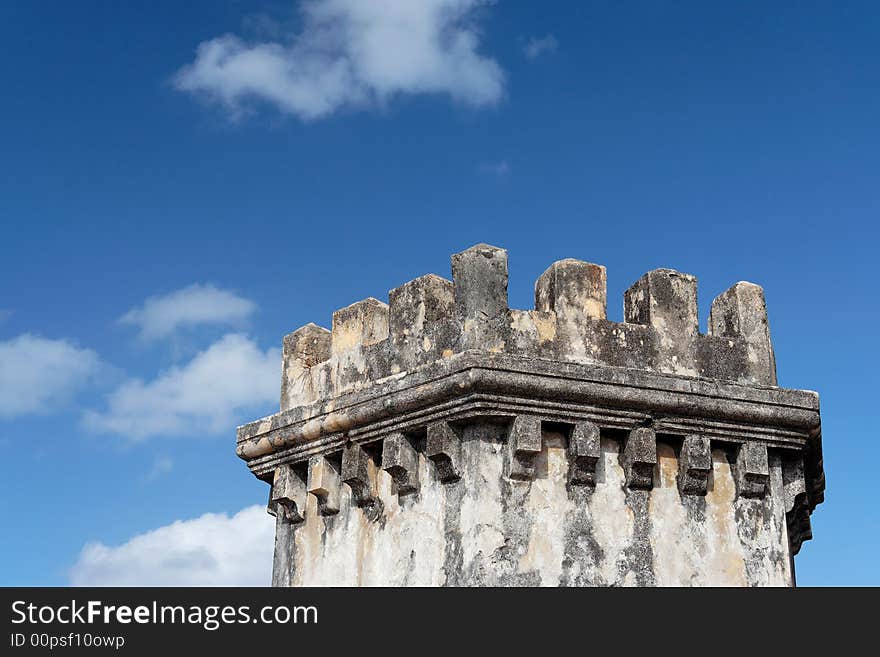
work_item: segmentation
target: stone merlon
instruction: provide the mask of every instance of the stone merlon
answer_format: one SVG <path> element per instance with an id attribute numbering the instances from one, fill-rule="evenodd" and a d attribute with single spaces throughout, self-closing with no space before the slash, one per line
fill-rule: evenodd
<path id="1" fill-rule="evenodd" d="M 389 304 L 370 297 L 334 312 L 331 331 L 311 323 L 284 337 L 280 413 L 238 428 L 237 452 L 255 475 L 271 485 L 269 509 L 278 522 L 274 584 L 794 584 L 793 556 L 812 535 L 809 518 L 824 492 L 818 395 L 810 391 L 778 388 L 764 293 L 755 283 L 738 282 L 712 301 L 707 333 L 700 333 L 696 277 L 669 269 L 653 269 L 628 287 L 623 299 L 624 322 L 608 321 L 606 267 L 573 259 L 556 261 L 536 280 L 534 310 L 509 309 L 507 251 L 481 243 L 452 257 L 452 281 L 430 273 L 389 291 Z"/>

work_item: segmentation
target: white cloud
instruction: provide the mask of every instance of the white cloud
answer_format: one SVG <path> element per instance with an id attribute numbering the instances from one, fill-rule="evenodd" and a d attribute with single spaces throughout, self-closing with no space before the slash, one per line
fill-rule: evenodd
<path id="1" fill-rule="evenodd" d="M 102 364 L 96 352 L 78 347 L 66 340 L 52 340 L 29 334 L 22 334 L 15 338 L 0 343 L 0 417 L 9 418 L 25 414 L 51 411 L 53 406 L 64 402 L 80 387 L 94 377 Z"/>
<path id="2" fill-rule="evenodd" d="M 232 516 L 209 513 L 194 519 L 176 522 L 135 536 L 122 545 L 110 546 L 97 542 L 85 544 L 70 574 L 70 583 L 74 586 L 266 586 L 270 585 L 274 539 L 274 521 L 262 506 L 250 506 Z"/>
<path id="3" fill-rule="evenodd" d="M 525 54 L 528 59 L 535 59 L 543 54 L 555 52 L 558 46 L 558 42 L 554 35 L 548 34 L 543 37 L 538 38 L 534 37 L 530 38 L 523 49 Z"/>
<path id="4" fill-rule="evenodd" d="M 256 310 L 256 305 L 251 301 L 226 290 L 210 285 L 194 284 L 165 295 L 151 297 L 146 300 L 142 307 L 131 310 L 119 319 L 120 323 L 139 327 L 141 338 L 148 340 L 166 337 L 182 327 L 210 324 L 219 324 L 228 325 L 243 321 Z"/>
<path id="5" fill-rule="evenodd" d="M 151 468 L 146 474 L 145 479 L 148 481 L 154 480 L 164 475 L 169 473 L 173 470 L 174 464 L 173 460 L 169 457 L 165 455 L 161 455 L 156 457 Z"/>
<path id="6" fill-rule="evenodd" d="M 478 53 L 480 35 L 474 24 L 476 9 L 489 3 L 485 0 L 386 0 L 377 3 L 360 0 L 314 0 L 301 3 L 303 29 L 280 42 L 247 43 L 235 35 L 225 35 L 199 44 L 195 60 L 177 73 L 173 82 L 178 89 L 200 95 L 223 105 L 235 116 L 246 110 L 247 101 L 260 100 L 277 106 L 279 110 L 309 121 L 322 118 L 341 108 L 367 107 L 382 103 L 400 94 L 446 94 L 459 102 L 475 106 L 494 105 L 503 95 L 504 74 L 495 60 Z"/>
<path id="7" fill-rule="evenodd" d="M 495 175 L 500 177 L 508 175 L 512 169 L 506 159 L 493 163 L 485 163 L 480 166 L 480 171 L 485 174 Z"/>
<path id="8" fill-rule="evenodd" d="M 278 402 L 281 357 L 279 349 L 262 350 L 251 340 L 242 334 L 228 334 L 208 347 L 183 366 L 174 367 L 148 382 L 138 379 L 129 379 L 109 395 L 106 412 L 88 411 L 83 415 L 86 427 L 101 433 L 114 433 L 136 440 L 152 436 L 171 435 L 200 436 L 232 432 L 242 412 L 263 412 Z"/>

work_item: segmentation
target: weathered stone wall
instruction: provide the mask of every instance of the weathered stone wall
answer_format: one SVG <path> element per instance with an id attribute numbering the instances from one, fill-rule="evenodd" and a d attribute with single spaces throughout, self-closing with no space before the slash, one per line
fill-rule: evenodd
<path id="1" fill-rule="evenodd" d="M 269 510 L 277 519 L 274 585 L 794 585 L 793 556 L 811 535 L 809 517 L 824 490 L 818 400 L 814 392 L 778 389 L 762 289 L 750 283 L 738 283 L 713 302 L 707 335 L 698 330 L 695 277 L 670 270 L 650 271 L 626 292 L 623 323 L 606 320 L 605 268 L 574 260 L 556 262 L 536 282 L 536 310 L 524 311 L 507 308 L 507 252 L 480 245 L 452 257 L 453 282 L 430 274 L 389 292 L 390 307 L 372 298 L 336 312 L 331 332 L 311 324 L 284 338 L 281 413 L 239 428 L 238 451 L 255 475 L 271 483 Z"/>
<path id="2" fill-rule="evenodd" d="M 453 485 L 440 483 L 429 460 L 421 453 L 418 467 L 419 491 L 398 498 L 392 476 L 380 470 L 377 492 L 382 513 L 377 519 L 353 506 L 351 491 L 342 489 L 338 514 L 321 515 L 316 497 L 307 500 L 304 524 L 295 530 L 292 546 L 278 546 L 293 555 L 276 574 L 277 584 L 373 586 L 506 585 L 549 586 L 570 585 L 792 585 L 779 457 L 770 460 L 771 495 L 764 499 L 738 497 L 729 454 L 715 449 L 706 497 L 682 495 L 677 486 L 679 464 L 674 445 L 660 442 L 657 447 L 656 484 L 651 490 L 628 489 L 617 441 L 603 438 L 594 487 L 568 485 L 569 468 L 565 434 L 545 430 L 534 481 L 515 480 L 505 476 L 503 465 L 503 430 L 488 424 L 470 429 L 471 438 L 462 443 L 461 480 Z"/>

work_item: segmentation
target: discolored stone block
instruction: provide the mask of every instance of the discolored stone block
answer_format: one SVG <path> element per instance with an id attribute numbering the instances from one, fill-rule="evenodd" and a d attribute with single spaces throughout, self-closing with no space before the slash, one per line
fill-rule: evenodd
<path id="1" fill-rule="evenodd" d="M 812 534 L 809 503 L 806 486 L 806 478 L 803 455 L 788 456 L 783 461 L 783 482 L 787 530 L 793 556 L 798 553 L 804 541 L 811 540 Z"/>
<path id="2" fill-rule="evenodd" d="M 696 354 L 699 373 L 701 378 L 741 382 L 751 382 L 751 377 L 745 340 L 740 337 L 725 337 L 699 334 L 696 341 Z"/>
<path id="3" fill-rule="evenodd" d="M 450 482 L 457 481 L 461 475 L 461 439 L 453 427 L 447 422 L 435 422 L 427 426 L 426 449 L 426 455 L 435 465 L 438 478 L 444 482 Z"/>
<path id="4" fill-rule="evenodd" d="M 678 486 L 681 495 L 688 495 L 705 496 L 707 492 L 708 478 L 712 468 L 711 444 L 708 437 L 692 434 L 684 437 L 679 462 Z"/>
<path id="5" fill-rule="evenodd" d="M 601 456 L 600 437 L 600 431 L 598 426 L 591 422 L 578 422 L 573 428 L 569 441 L 569 455 L 570 463 L 569 480 L 572 485 L 595 485 L 596 470 L 597 462 Z"/>
<path id="6" fill-rule="evenodd" d="M 631 430 L 626 440 L 622 456 L 622 462 L 626 476 L 626 486 L 632 489 L 652 489 L 654 484 L 654 469 L 657 463 L 656 435 L 653 429 L 645 427 L 641 427 Z"/>
<path id="7" fill-rule="evenodd" d="M 394 433 L 384 439 L 382 453 L 382 469 L 389 473 L 394 481 L 397 493 L 402 496 L 417 492 L 419 488 L 419 463 L 418 454 L 406 436 L 401 433 Z"/>
<path id="8" fill-rule="evenodd" d="M 340 475 L 335 466 L 323 455 L 317 455 L 310 458 L 308 464 L 308 492 L 316 497 L 318 501 L 319 510 L 322 515 L 332 515 L 338 513 L 340 508 L 339 501 L 339 494 L 341 483 Z"/>
<path id="9" fill-rule="evenodd" d="M 554 263 L 540 276 L 535 285 L 535 310 L 555 312 L 561 322 L 579 323 L 583 318 L 606 319 L 607 289 L 607 279 L 606 270 L 604 266 L 573 259 L 565 259 Z"/>
<path id="10" fill-rule="evenodd" d="M 278 467 L 275 471 L 270 496 L 269 512 L 275 515 L 282 515 L 284 520 L 290 523 L 302 523 L 305 519 L 307 492 L 306 484 L 288 463 Z"/>
<path id="11" fill-rule="evenodd" d="M 526 311 L 511 309 L 508 313 L 508 324 L 502 338 L 505 352 L 530 358 L 549 358 L 553 356 L 556 348 L 558 334 L 555 313 L 544 312 L 532 310 Z"/>
<path id="12" fill-rule="evenodd" d="M 377 502 L 377 483 L 376 472 L 377 468 L 372 458 L 361 445 L 354 443 L 347 443 L 343 449 L 341 475 L 342 481 L 351 488 L 353 501 L 355 506 L 362 507 L 369 506 Z"/>
<path id="13" fill-rule="evenodd" d="M 736 478 L 738 492 L 740 496 L 748 498 L 762 498 L 766 495 L 769 484 L 770 476 L 767 448 L 765 444 L 753 442 L 746 442 L 741 445 L 738 451 L 736 465 Z"/>
<path id="14" fill-rule="evenodd" d="M 460 324 L 462 348 L 502 349 L 508 305 L 507 285 L 508 279 L 507 250 L 484 244 L 479 244 L 452 256 L 452 265 L 456 316 Z"/>
<path id="15" fill-rule="evenodd" d="M 406 371 L 423 363 L 442 357 L 444 353 L 455 348 L 459 332 L 458 324 L 455 319 L 453 282 L 429 273 L 390 291 L 389 295 L 390 315 L 390 338 L 392 349 L 392 368 L 399 371 Z"/>
<path id="16" fill-rule="evenodd" d="M 656 269 L 645 274 L 625 292 L 624 303 L 625 322 L 651 326 L 657 334 L 658 358 L 656 366 L 660 372 L 698 377 L 699 371 L 696 359 L 695 341 L 699 331 L 697 304 L 697 281 L 694 276 L 669 269 Z"/>
<path id="17" fill-rule="evenodd" d="M 284 337 L 283 342 L 282 359 L 281 406 L 282 411 L 301 405 L 313 402 L 319 398 L 322 391 L 315 383 L 310 369 L 329 359 L 331 354 L 331 332 L 326 329 L 310 323 Z"/>
<path id="18" fill-rule="evenodd" d="M 526 480 L 533 479 L 535 475 L 535 458 L 542 448 L 541 420 L 537 417 L 520 415 L 514 418 L 511 424 L 508 435 L 508 476 L 515 480 Z"/>
<path id="19" fill-rule="evenodd" d="M 388 338 L 389 328 L 389 306 L 374 298 L 368 298 L 334 312 L 332 324 L 332 354 L 339 354 L 378 343 Z"/>
<path id="20" fill-rule="evenodd" d="M 752 383 L 770 385 L 777 385 L 776 370 L 774 353 L 770 336 L 766 305 L 763 289 L 759 286 L 748 282 L 739 282 L 713 300 L 709 321 L 709 334 L 715 336 L 737 338 L 745 340 L 748 364 L 747 380 Z"/>
<path id="21" fill-rule="evenodd" d="M 390 333 L 394 338 L 419 333 L 426 324 L 448 318 L 454 314 L 455 301 L 453 283 L 432 273 L 418 278 L 390 291 L 389 295 L 390 311 Z"/>

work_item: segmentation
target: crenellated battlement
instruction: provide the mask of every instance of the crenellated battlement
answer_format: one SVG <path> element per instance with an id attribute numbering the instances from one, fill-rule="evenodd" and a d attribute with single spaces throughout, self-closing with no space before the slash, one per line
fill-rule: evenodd
<path id="1" fill-rule="evenodd" d="M 649 271 L 627 290 L 624 297 L 624 323 L 606 320 L 606 272 L 603 266 L 571 259 L 554 262 L 535 283 L 535 310 L 509 309 L 507 297 L 507 251 L 482 243 L 452 257 L 453 282 L 430 273 L 389 291 L 389 305 L 371 297 L 334 312 L 331 331 L 310 324 L 285 337 L 281 411 L 356 390 L 463 351 L 476 350 L 547 360 L 611 366 L 755 385 L 776 386 L 775 365 L 762 288 L 742 281 L 717 297 L 712 305 L 708 334 L 699 333 L 696 277 L 668 269 Z"/>
<path id="2" fill-rule="evenodd" d="M 516 534 L 509 504 L 525 504 L 548 485 L 569 502 L 577 498 L 594 514 L 614 514 L 597 503 L 607 485 L 618 486 L 636 524 L 621 550 L 637 550 L 638 532 L 672 514 L 677 532 L 692 522 L 673 509 L 711 506 L 735 526 L 746 513 L 762 513 L 764 527 L 740 527 L 743 563 L 759 558 L 772 561 L 782 582 L 791 568 L 766 552 L 781 549 L 791 557 L 811 535 L 809 517 L 824 491 L 818 400 L 816 393 L 778 388 L 763 289 L 751 283 L 739 282 L 713 300 L 706 334 L 699 332 L 696 277 L 668 269 L 651 270 L 624 292 L 624 322 L 607 320 L 607 278 L 604 266 L 571 259 L 555 262 L 536 280 L 534 310 L 509 309 L 507 251 L 481 243 L 452 257 L 452 281 L 429 273 L 390 291 L 387 304 L 370 297 L 334 312 L 331 331 L 311 323 L 284 337 L 280 413 L 239 428 L 237 453 L 258 477 L 272 484 L 269 509 L 277 518 L 281 553 L 276 555 L 276 583 L 333 581 L 317 575 L 294 577 L 295 527 L 356 542 L 385 540 L 375 523 L 391 522 L 400 532 L 435 532 L 415 518 L 440 512 L 438 498 L 483 501 L 481 487 L 500 481 L 504 502 L 497 512 L 498 531 L 526 551 L 530 539 Z M 443 571 L 444 583 L 503 583 L 502 572 L 522 570 L 523 552 L 516 567 L 498 556 L 487 580 Z M 656 583 L 657 557 L 644 571 L 634 582 Z M 719 583 L 695 564 L 692 577 Z M 627 583 L 593 573 L 593 583 Z M 406 510 L 428 505 L 409 520 Z M 763 580 L 756 575 L 743 575 L 743 582 Z"/>

